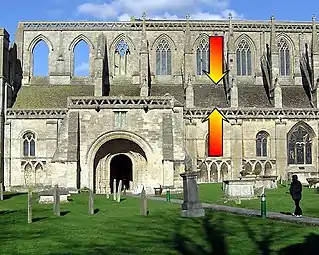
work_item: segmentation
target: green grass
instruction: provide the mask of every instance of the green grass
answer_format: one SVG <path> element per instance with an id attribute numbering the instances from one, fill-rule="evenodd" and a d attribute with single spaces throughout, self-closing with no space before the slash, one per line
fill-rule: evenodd
<path id="1" fill-rule="evenodd" d="M 221 184 L 211 183 L 207 184 L 199 184 L 199 191 L 201 202 L 213 203 L 252 209 L 260 209 L 260 199 L 246 200 L 241 200 L 241 204 L 237 204 L 233 201 L 226 202 L 223 196 L 224 192 L 221 188 Z M 274 212 L 286 212 L 284 213 L 292 212 L 294 208 L 294 205 L 289 194 L 285 193 L 289 191 L 289 185 L 286 187 L 279 187 L 278 189 L 268 190 L 265 191 L 267 204 L 267 210 Z M 315 189 L 303 187 L 303 196 L 301 202 L 301 207 L 302 207 L 304 216 L 315 217 L 319 217 L 319 194 L 315 193 Z M 183 198 L 183 194 L 172 195 L 172 198 Z"/>
<path id="2" fill-rule="evenodd" d="M 139 216 L 139 198 L 127 198 L 119 204 L 101 195 L 95 195 L 95 208 L 100 210 L 94 215 L 88 215 L 88 194 L 72 195 L 73 200 L 67 204 L 61 204 L 61 212 L 70 212 L 60 217 L 53 216 L 52 205 L 41 205 L 36 203 L 36 197 L 34 197 L 33 210 L 33 216 L 36 220 L 31 224 L 27 224 L 27 195 L 19 195 L 0 202 L 0 224 L 1 228 L 0 241 L 0 254 L 19 254 L 23 255 L 30 254 L 110 254 L 114 255 L 119 254 L 179 254 L 175 245 L 185 243 L 187 238 L 200 245 L 192 252 L 187 254 L 199 254 L 199 250 L 213 242 L 221 242 L 220 227 L 226 234 L 226 242 L 229 249 L 229 254 L 257 254 L 254 242 L 248 237 L 247 224 L 254 233 L 250 235 L 254 237 L 259 241 L 266 232 L 275 242 L 271 244 L 271 249 L 278 250 L 289 245 L 303 242 L 306 236 L 312 233 L 319 235 L 319 229 L 314 227 L 255 218 L 247 218 L 242 216 L 220 213 L 207 213 L 213 225 L 203 225 L 203 219 L 189 219 L 180 217 L 180 205 L 157 201 L 148 201 L 148 207 L 150 214 L 146 217 Z M 205 242 L 205 236 L 204 232 L 205 226 L 209 229 L 211 242 Z M 179 238 L 173 238 L 180 232 Z M 208 252 L 203 254 L 213 254 Z"/>

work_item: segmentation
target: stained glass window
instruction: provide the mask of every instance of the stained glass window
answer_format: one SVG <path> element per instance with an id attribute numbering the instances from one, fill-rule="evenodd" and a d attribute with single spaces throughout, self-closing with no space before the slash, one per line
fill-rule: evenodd
<path id="1" fill-rule="evenodd" d="M 278 45 L 279 55 L 279 72 L 281 76 L 289 76 L 290 74 L 290 54 L 288 45 L 287 41 L 283 38 L 281 38 L 278 42 L 277 47 Z"/>
<path id="2" fill-rule="evenodd" d="M 35 137 L 34 133 L 30 132 L 28 132 L 23 135 L 23 156 L 30 157 L 30 156 L 34 157 L 35 155 L 35 145 L 36 147 L 35 141 Z"/>
<path id="3" fill-rule="evenodd" d="M 242 40 L 238 45 L 237 51 L 236 51 L 237 71 L 237 75 L 242 76 L 250 76 L 252 73 L 252 63 L 251 50 L 248 43 L 247 44 L 246 40 Z"/>
<path id="4" fill-rule="evenodd" d="M 171 60 L 171 50 L 169 44 L 166 39 L 162 39 L 157 46 L 156 51 L 156 75 L 170 75 L 172 74 L 172 70 L 171 65 L 172 65 Z"/>
<path id="5" fill-rule="evenodd" d="M 306 128 L 301 125 L 300 125 L 292 131 L 288 138 L 288 164 L 312 164 L 312 141 L 310 135 L 306 129 Z"/>
<path id="6" fill-rule="evenodd" d="M 208 40 L 204 38 L 203 37 L 197 47 L 196 55 L 197 71 L 197 75 L 202 75 L 204 74 L 203 70 L 208 71 L 209 67 L 209 53 Z"/>

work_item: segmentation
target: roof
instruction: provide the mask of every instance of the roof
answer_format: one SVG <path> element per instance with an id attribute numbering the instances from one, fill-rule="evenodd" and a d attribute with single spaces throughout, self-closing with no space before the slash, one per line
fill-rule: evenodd
<path id="1" fill-rule="evenodd" d="M 269 108 L 273 107 L 270 103 L 265 89 L 264 86 L 261 86 L 256 85 L 252 86 L 238 86 L 238 106 L 241 107 L 252 107 L 265 108 Z"/>
<path id="2" fill-rule="evenodd" d="M 219 87 L 215 87 L 211 84 L 204 84 L 202 85 L 194 85 L 194 101 L 195 107 L 205 107 L 203 108 L 210 107 L 221 107 L 219 108 L 229 107 L 226 101 L 226 97 L 223 85 L 217 86 Z"/>
<path id="3" fill-rule="evenodd" d="M 282 90 L 282 98 L 283 108 L 311 108 L 311 105 L 307 95 L 303 86 L 281 86 Z"/>
<path id="4" fill-rule="evenodd" d="M 183 85 L 151 85 L 151 89 L 150 94 L 152 96 L 163 96 L 168 93 L 172 96 L 178 101 L 183 104 L 185 100 L 184 97 L 184 90 Z"/>
<path id="5" fill-rule="evenodd" d="M 12 108 L 15 109 L 26 109 L 49 108 L 63 108 L 67 107 L 67 98 L 70 96 L 94 96 L 94 86 L 88 85 L 83 86 L 79 85 L 66 85 L 42 86 L 36 85 L 38 86 L 22 86 L 18 93 L 16 100 Z"/>

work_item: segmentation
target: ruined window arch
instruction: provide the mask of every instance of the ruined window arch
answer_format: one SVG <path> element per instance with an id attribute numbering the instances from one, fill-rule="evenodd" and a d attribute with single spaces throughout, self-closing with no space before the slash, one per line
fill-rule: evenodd
<path id="1" fill-rule="evenodd" d="M 128 67 L 128 60 L 130 52 L 130 49 L 128 44 L 124 39 L 120 39 L 116 45 L 115 44 L 114 59 L 114 75 L 119 76 L 127 75 Z"/>
<path id="2" fill-rule="evenodd" d="M 252 58 L 251 49 L 248 43 L 244 38 L 243 40 L 241 40 L 237 47 L 236 53 L 237 71 L 237 75 L 240 76 L 251 76 L 252 74 Z"/>
<path id="3" fill-rule="evenodd" d="M 295 165 L 302 164 L 300 165 L 308 164 L 312 164 L 312 143 L 313 137 L 311 133 L 304 125 L 300 124 L 295 127 L 292 130 L 288 135 L 288 164 L 297 164 Z"/>
<path id="4" fill-rule="evenodd" d="M 171 75 L 172 73 L 172 55 L 170 46 L 168 41 L 164 38 L 162 38 L 157 45 L 156 50 L 156 75 Z"/>
<path id="5" fill-rule="evenodd" d="M 80 76 L 84 77 L 88 77 L 90 72 L 90 57 L 89 59 L 90 49 L 89 44 L 83 39 L 81 39 L 74 45 L 73 50 L 73 67 L 74 65 L 73 76 L 81 77 Z"/>
<path id="6" fill-rule="evenodd" d="M 35 135 L 33 132 L 29 131 L 22 136 L 23 146 L 23 156 L 26 157 L 35 157 L 36 149 L 36 140 Z"/>
<path id="7" fill-rule="evenodd" d="M 290 58 L 290 52 L 288 43 L 286 39 L 284 38 L 280 38 L 277 43 L 278 50 L 279 56 L 279 74 L 282 76 L 289 76 L 290 74 L 291 69 Z"/>
<path id="8" fill-rule="evenodd" d="M 269 134 L 265 131 L 261 131 L 257 133 L 256 140 L 256 156 L 267 157 L 268 155 L 268 146 Z"/>
<path id="9" fill-rule="evenodd" d="M 204 74 L 203 70 L 208 71 L 209 67 L 209 43 L 207 39 L 206 38 L 202 38 L 198 44 L 197 46 L 196 53 L 196 61 L 197 75 L 204 75 Z"/>
<path id="10" fill-rule="evenodd" d="M 31 72 L 32 76 L 40 76 L 44 77 L 49 75 L 49 47 L 47 43 L 43 39 L 39 39 L 34 45 L 32 49 L 31 56 L 31 64 L 32 62 Z"/>

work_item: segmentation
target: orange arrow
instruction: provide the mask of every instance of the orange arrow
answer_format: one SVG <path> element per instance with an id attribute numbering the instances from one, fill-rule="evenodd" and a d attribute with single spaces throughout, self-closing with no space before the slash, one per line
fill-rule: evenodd
<path id="1" fill-rule="evenodd" d="M 216 108 L 201 122 L 204 122 L 208 120 L 208 156 L 211 157 L 216 157 L 223 156 L 223 119 L 227 122 L 229 122 L 227 118 Z"/>
<path id="2" fill-rule="evenodd" d="M 222 36 L 210 36 L 209 39 L 209 72 L 203 70 L 204 73 L 217 85 L 229 71 L 230 70 L 228 70 L 224 72 L 224 37 Z"/>

